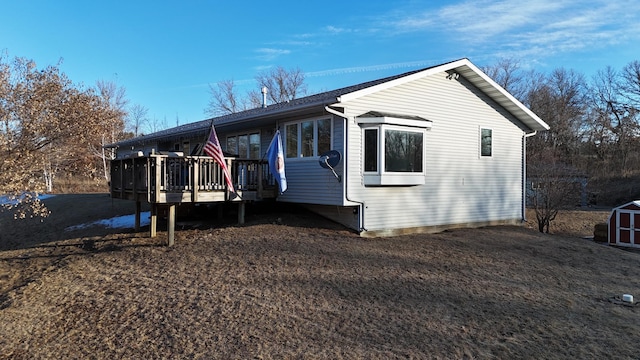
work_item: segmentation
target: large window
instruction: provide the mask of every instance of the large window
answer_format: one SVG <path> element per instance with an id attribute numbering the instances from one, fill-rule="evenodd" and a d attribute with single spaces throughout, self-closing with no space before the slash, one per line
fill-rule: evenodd
<path id="1" fill-rule="evenodd" d="M 385 172 L 413 172 L 421 173 L 423 168 L 423 132 L 395 130 L 385 130 Z"/>
<path id="2" fill-rule="evenodd" d="M 285 152 L 287 158 L 297 158 L 316 157 L 327 151 L 331 150 L 331 119 L 318 119 L 316 120 L 308 120 L 292 123 L 285 124 Z"/>
<path id="3" fill-rule="evenodd" d="M 389 125 L 380 125 L 372 126 L 368 125 L 363 130 L 364 168 L 365 185 L 413 185 L 424 184 L 424 129 Z"/>
<path id="4" fill-rule="evenodd" d="M 243 134 L 228 136 L 227 138 L 226 151 L 230 153 L 235 154 L 240 158 L 254 159 L 258 159 L 261 157 L 260 148 L 260 133 L 251 133 L 249 134 Z"/>

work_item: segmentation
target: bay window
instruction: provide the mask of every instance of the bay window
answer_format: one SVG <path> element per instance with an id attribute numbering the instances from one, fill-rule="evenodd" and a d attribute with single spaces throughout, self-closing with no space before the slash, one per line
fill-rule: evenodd
<path id="1" fill-rule="evenodd" d="M 425 153 L 424 141 L 426 129 L 431 127 L 431 122 L 425 119 L 406 119 L 381 115 L 374 117 L 362 117 L 357 119 L 363 131 L 363 172 L 364 184 L 369 186 L 392 185 L 419 185 L 425 183 L 425 171 L 424 167 Z"/>

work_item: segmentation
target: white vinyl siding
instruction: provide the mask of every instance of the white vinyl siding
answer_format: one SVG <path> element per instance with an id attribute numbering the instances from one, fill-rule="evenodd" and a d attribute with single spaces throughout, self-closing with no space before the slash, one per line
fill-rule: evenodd
<path id="1" fill-rule="evenodd" d="M 353 123 L 349 127 L 349 168 L 348 191 L 350 199 L 366 202 L 363 227 L 369 230 L 379 230 L 518 219 L 522 217 L 522 126 L 508 113 L 461 77 L 457 80 L 446 78 L 445 72 L 361 97 L 345 104 L 347 115 L 353 117 L 372 111 L 419 116 L 434 122 L 431 129 L 425 133 L 424 185 L 403 187 L 365 187 L 362 183 L 364 166 L 360 146 L 363 134 L 362 128 Z M 479 156 L 480 138 L 478 132 L 480 127 L 492 130 L 492 161 L 482 161 Z"/>
<path id="2" fill-rule="evenodd" d="M 288 186 L 287 191 L 280 195 L 278 200 L 288 202 L 327 205 L 343 205 L 343 182 L 338 181 L 330 170 L 321 167 L 318 160 L 320 156 L 313 156 L 289 158 L 285 158 L 285 169 Z M 317 155 L 330 150 L 338 150 L 344 157 L 343 140 L 344 119 L 335 117 L 321 119 L 330 119 L 330 126 L 333 130 L 330 142 L 319 142 L 316 151 Z M 335 169 L 336 173 L 341 176 L 344 172 L 344 158 Z M 327 131 L 326 126 L 321 126 L 315 131 Z M 307 120 L 305 119 L 293 124 L 299 124 Z"/>

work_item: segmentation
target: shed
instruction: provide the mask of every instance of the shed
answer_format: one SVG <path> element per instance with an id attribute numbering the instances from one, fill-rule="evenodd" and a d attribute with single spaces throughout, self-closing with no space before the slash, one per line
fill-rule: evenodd
<path id="1" fill-rule="evenodd" d="M 640 247 L 640 200 L 636 200 L 617 207 L 612 210 L 608 220 L 608 240 L 610 245 L 614 245 L 632 247 Z"/>

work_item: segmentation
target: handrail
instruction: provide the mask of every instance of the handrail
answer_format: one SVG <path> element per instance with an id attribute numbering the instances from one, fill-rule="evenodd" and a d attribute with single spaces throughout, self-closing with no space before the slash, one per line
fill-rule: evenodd
<path id="1" fill-rule="evenodd" d="M 213 198 L 213 193 L 229 194 L 222 169 L 211 157 L 203 156 L 173 156 L 162 154 L 150 154 L 145 156 L 117 159 L 111 161 L 111 180 L 110 184 L 112 197 L 123 198 L 134 198 L 138 200 L 144 197 L 149 202 L 170 202 L 179 194 L 179 202 L 185 201 L 198 202 Z M 240 193 L 245 192 L 258 192 L 257 198 L 268 197 L 275 185 L 275 181 L 269 170 L 268 162 L 261 160 L 226 158 L 227 163 L 235 189 Z"/>

